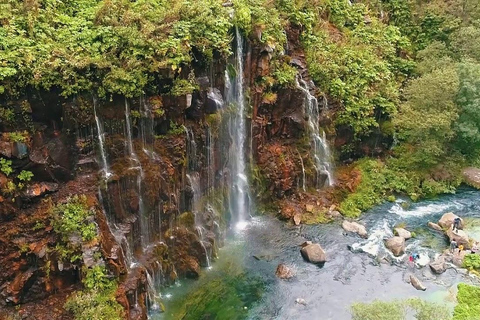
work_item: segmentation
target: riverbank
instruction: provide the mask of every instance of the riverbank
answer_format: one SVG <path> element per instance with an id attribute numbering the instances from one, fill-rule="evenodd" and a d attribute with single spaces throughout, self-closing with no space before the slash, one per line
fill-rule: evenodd
<path id="1" fill-rule="evenodd" d="M 345 235 L 338 222 L 325 225 L 305 226 L 289 226 L 273 218 L 264 216 L 253 218 L 246 229 L 232 234 L 225 247 L 219 251 L 219 257 L 210 270 L 204 270 L 197 282 L 186 281 L 162 291 L 166 312 L 152 319 L 197 319 L 208 314 L 213 318 L 225 315 L 232 319 L 317 319 L 321 314 L 321 319 L 350 319 L 350 306 L 356 302 L 370 302 L 376 299 L 387 300 L 415 297 L 448 305 L 452 310 L 456 303 L 456 287 L 459 282 L 476 283 L 475 279 L 469 276 L 462 270 L 450 268 L 442 275 L 434 275 L 428 267 L 414 268 L 405 263 L 408 253 L 414 250 L 431 260 L 449 245 L 442 236 L 430 231 L 426 226 L 428 220 L 437 220 L 445 212 L 452 211 L 469 220 L 480 219 L 480 192 L 462 187 L 456 195 L 448 195 L 435 200 L 423 201 L 402 206 L 401 201 L 380 205 L 366 213 L 361 220 L 367 227 L 370 237 L 366 241 L 354 235 Z M 383 240 L 397 223 L 402 223 L 417 233 L 417 238 L 407 241 L 407 255 L 395 259 L 383 246 Z M 328 260 L 323 268 L 305 262 L 299 253 L 301 243 L 307 240 L 320 243 L 327 252 Z M 291 280 L 276 279 L 275 270 L 280 262 L 294 269 L 295 275 Z M 409 274 L 415 274 L 427 288 L 426 292 L 415 290 L 407 281 Z M 369 253 L 355 253 L 348 249 L 356 244 Z M 305 304 L 296 302 L 303 298 Z"/>

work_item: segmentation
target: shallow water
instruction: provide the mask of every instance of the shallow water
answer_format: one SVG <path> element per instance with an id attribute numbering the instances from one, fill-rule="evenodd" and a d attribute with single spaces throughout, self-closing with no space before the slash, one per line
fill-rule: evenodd
<path id="1" fill-rule="evenodd" d="M 444 196 L 439 199 L 409 204 L 408 209 L 402 209 L 401 200 L 394 203 L 386 203 L 371 210 L 361 217 L 370 235 L 368 240 L 352 235 L 345 235 L 338 222 L 327 225 L 309 226 L 288 226 L 274 218 L 265 216 L 253 218 L 245 229 L 232 234 L 210 270 L 205 270 L 198 281 L 184 280 L 174 287 L 162 290 L 166 312 L 150 318 L 160 319 L 351 319 L 349 307 L 355 302 L 370 302 L 376 299 L 387 300 L 416 297 L 454 307 L 457 282 L 477 281 L 453 268 L 438 276 L 432 274 L 428 267 L 413 267 L 404 262 L 410 252 L 419 252 L 424 265 L 449 245 L 442 235 L 425 228 L 428 221 L 437 221 L 443 213 L 453 211 L 471 222 L 472 230 L 476 234 L 480 229 L 476 219 L 480 218 L 480 192 L 470 189 L 462 189 L 455 195 Z M 396 259 L 383 247 L 383 239 L 391 235 L 392 226 L 403 222 L 408 230 L 415 231 L 417 238 L 407 241 L 407 255 Z M 322 268 L 306 262 L 301 258 L 299 245 L 307 240 L 320 243 L 327 252 L 328 260 Z M 278 263 L 284 263 L 295 270 L 296 276 L 289 280 L 280 280 L 274 276 Z M 428 288 L 425 292 L 414 289 L 406 280 L 410 273 L 414 273 Z M 296 298 L 305 299 L 306 305 L 296 303 Z"/>

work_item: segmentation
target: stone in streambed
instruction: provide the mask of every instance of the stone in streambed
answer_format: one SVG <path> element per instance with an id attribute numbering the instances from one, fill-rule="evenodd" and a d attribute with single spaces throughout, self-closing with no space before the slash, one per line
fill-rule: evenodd
<path id="1" fill-rule="evenodd" d="M 396 236 L 386 240 L 385 245 L 394 255 L 398 257 L 405 253 L 405 239 L 402 237 Z"/>
<path id="2" fill-rule="evenodd" d="M 426 288 L 420 281 L 420 280 L 413 275 L 410 275 L 410 282 L 412 286 L 418 290 L 425 291 L 426 289 Z"/>
<path id="3" fill-rule="evenodd" d="M 314 244 L 309 244 L 305 246 L 301 249 L 301 254 L 304 259 L 309 262 L 314 263 L 312 264 L 322 265 L 325 263 L 326 259 L 326 254 L 322 247 L 318 244 L 316 243 Z"/>
<path id="4" fill-rule="evenodd" d="M 365 238 L 367 238 L 367 232 L 366 227 L 356 222 L 350 222 L 346 220 L 344 220 L 342 224 L 342 228 L 346 231 L 349 232 L 356 233 L 362 237 Z"/>
<path id="5" fill-rule="evenodd" d="M 299 214 L 295 214 L 293 218 L 294 224 L 298 226 L 299 224 L 300 226 L 301 220 L 301 215 Z"/>
<path id="6" fill-rule="evenodd" d="M 278 278 L 283 279 L 289 279 L 293 277 L 294 275 L 293 271 L 287 266 L 284 264 L 279 264 L 277 267 L 275 274 Z"/>
<path id="7" fill-rule="evenodd" d="M 403 228 L 395 228 L 394 231 L 395 234 L 400 237 L 404 238 L 406 240 L 410 239 L 412 236 L 411 232 Z"/>
<path id="8" fill-rule="evenodd" d="M 441 256 L 436 259 L 436 260 L 429 264 L 430 268 L 433 272 L 437 274 L 441 274 L 445 272 L 446 270 L 445 258 L 442 256 Z"/>
<path id="9" fill-rule="evenodd" d="M 439 231 L 443 232 L 442 226 L 441 228 L 438 224 L 432 222 L 428 222 L 428 227 L 437 231 Z"/>

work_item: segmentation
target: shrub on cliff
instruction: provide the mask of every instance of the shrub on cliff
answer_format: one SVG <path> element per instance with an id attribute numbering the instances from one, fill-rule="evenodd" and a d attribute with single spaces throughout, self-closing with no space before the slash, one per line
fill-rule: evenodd
<path id="1" fill-rule="evenodd" d="M 123 319 L 123 307 L 115 300 L 115 294 L 117 286 L 116 282 L 109 277 L 105 268 L 97 266 L 93 268 L 86 270 L 83 282 L 85 289 L 75 293 L 68 299 L 65 305 L 65 309 L 73 313 L 76 320 L 119 320 Z"/>

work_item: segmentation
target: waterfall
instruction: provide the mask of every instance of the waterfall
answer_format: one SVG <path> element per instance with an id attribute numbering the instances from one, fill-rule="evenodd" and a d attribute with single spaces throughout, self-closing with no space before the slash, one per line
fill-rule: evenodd
<path id="1" fill-rule="evenodd" d="M 320 113 L 317 98 L 310 93 L 308 84 L 298 75 L 296 82 L 297 88 L 303 92 L 305 96 L 303 105 L 305 114 L 308 116 L 309 131 L 312 148 L 312 155 L 314 159 L 314 164 L 316 172 L 315 187 L 320 188 L 325 185 L 332 186 L 334 182 L 332 171 L 331 156 L 330 149 L 324 131 L 320 129 L 319 121 L 320 119 Z M 320 178 L 322 176 L 326 177 L 325 181 L 323 184 Z"/>
<path id="2" fill-rule="evenodd" d="M 303 159 L 297 148 L 297 153 L 299 157 L 301 165 L 302 171 L 302 189 L 305 193 L 306 189 L 306 176 L 304 164 Z"/>
<path id="3" fill-rule="evenodd" d="M 243 227 L 250 214 L 250 209 L 251 199 L 246 168 L 247 133 L 245 111 L 245 100 L 243 82 L 244 82 L 243 69 L 243 47 L 242 38 L 237 27 L 236 29 L 235 76 L 226 74 L 226 98 L 227 106 L 233 109 L 228 122 L 228 132 L 231 143 L 229 150 L 228 161 L 228 168 L 230 173 L 231 185 L 229 200 L 229 208 L 233 224 L 237 227 Z"/>
<path id="4" fill-rule="evenodd" d="M 132 133 L 130 115 L 130 110 L 128 101 L 125 98 L 125 107 L 126 133 L 128 152 L 131 158 L 135 163 L 135 167 L 130 167 L 129 170 L 138 170 L 139 172 L 136 179 L 139 205 L 138 211 L 138 215 L 140 227 L 140 239 L 142 248 L 144 249 L 148 243 L 150 239 L 149 221 L 145 210 L 143 198 L 142 185 L 142 181 L 144 177 L 143 169 L 140 161 L 134 149 L 132 139 Z"/>
<path id="5" fill-rule="evenodd" d="M 112 174 L 110 173 L 108 164 L 105 151 L 105 138 L 104 134 L 103 127 L 100 122 L 99 118 L 96 111 L 97 100 L 93 97 L 93 104 L 94 114 L 96 125 L 100 152 L 102 164 L 102 170 L 104 174 L 104 178 L 107 180 Z"/>
<path id="6" fill-rule="evenodd" d="M 210 259 L 208 251 L 205 245 L 204 230 L 203 222 L 201 218 L 202 208 L 201 198 L 202 192 L 200 182 L 200 176 L 199 172 L 195 171 L 198 167 L 197 162 L 197 146 L 194 135 L 193 131 L 189 131 L 187 127 L 184 127 L 186 133 L 187 141 L 187 148 L 188 172 L 186 176 L 192 190 L 193 196 L 192 204 L 191 208 L 194 215 L 195 228 L 198 234 L 200 243 L 205 253 L 207 267 L 210 268 Z"/>

